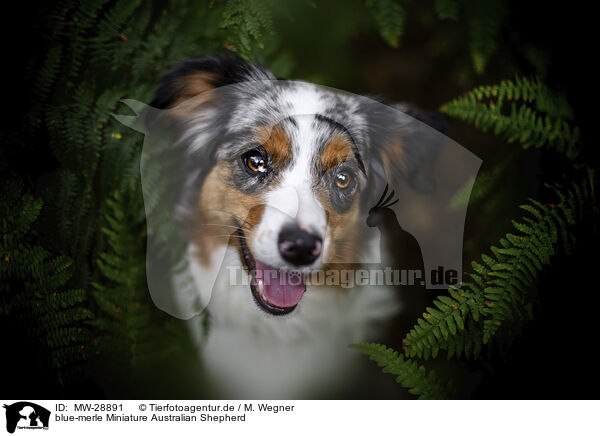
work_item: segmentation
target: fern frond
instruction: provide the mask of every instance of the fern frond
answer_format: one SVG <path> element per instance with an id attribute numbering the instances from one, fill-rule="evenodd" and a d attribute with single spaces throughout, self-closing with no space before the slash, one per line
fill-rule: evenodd
<path id="1" fill-rule="evenodd" d="M 395 0 L 366 0 L 366 5 L 373 15 L 379 31 L 384 40 L 392 47 L 398 47 L 400 42 L 400 38 L 403 32 L 404 27 L 405 13 L 404 8 Z"/>
<path id="2" fill-rule="evenodd" d="M 407 335 L 403 342 L 405 349 L 405 354 L 410 357 L 417 357 L 425 359 L 437 356 L 440 349 L 447 349 L 446 343 L 451 340 L 450 338 L 465 330 L 469 317 L 478 320 L 485 307 L 484 299 L 476 285 L 470 284 L 464 285 L 460 288 L 451 288 L 448 296 L 441 296 L 433 302 L 436 308 L 429 307 Z M 458 355 L 463 352 L 463 348 L 452 351 Z"/>
<path id="3" fill-rule="evenodd" d="M 146 359 L 150 356 L 151 348 L 148 330 L 149 309 L 146 303 L 148 296 L 145 268 L 145 223 L 137 219 L 138 209 L 141 205 L 141 194 L 135 185 L 125 194 L 115 191 L 112 199 L 107 199 L 107 209 L 102 230 L 108 241 L 107 250 L 98 254 L 96 263 L 103 276 L 92 284 L 95 290 L 92 294 L 102 317 L 92 323 L 99 333 L 95 345 L 100 352 L 107 351 L 106 344 L 119 342 L 128 364 L 135 366 L 136 362 Z"/>
<path id="4" fill-rule="evenodd" d="M 519 221 L 513 221 L 517 234 L 509 233 L 499 241 L 499 246 L 491 246 L 492 255 L 482 254 L 482 262 L 472 262 L 471 282 L 463 282 L 460 289 L 451 288 L 448 296 L 441 296 L 434 302 L 435 308 L 427 308 L 426 312 L 404 339 L 407 356 L 426 359 L 436 356 L 441 348 L 448 351 L 448 357 L 459 356 L 464 352 L 467 356 L 476 357 L 481 350 L 480 343 L 487 344 L 506 326 L 519 325 L 532 318 L 534 299 L 530 292 L 544 268 L 549 265 L 558 247 L 568 249 L 571 243 L 569 238 L 570 228 L 575 222 L 590 214 L 589 206 L 595 204 L 594 190 L 595 180 L 594 176 L 580 185 L 574 183 L 569 190 L 553 187 L 560 201 L 556 204 L 543 204 L 534 200 L 520 208 L 527 214 Z"/>
<path id="5" fill-rule="evenodd" d="M 492 86 L 481 86 L 442 106 L 441 111 L 451 116 L 470 123 L 484 131 L 492 130 L 494 134 L 503 136 L 510 142 L 518 142 L 526 149 L 531 147 L 538 148 L 546 147 L 555 149 L 573 160 L 577 156 L 580 137 L 579 129 L 570 125 L 572 113 L 566 101 L 554 95 L 539 79 L 518 78 L 514 81 L 507 80 Z"/>
<path id="6" fill-rule="evenodd" d="M 459 4 L 457 0 L 435 0 L 434 5 L 435 11 L 437 15 L 440 19 L 457 20 L 459 12 Z"/>
<path id="7" fill-rule="evenodd" d="M 274 29 L 271 12 L 271 4 L 269 0 L 228 0 L 223 12 L 221 24 L 222 29 L 228 32 L 227 47 L 236 52 L 243 58 L 250 59 L 255 45 L 263 49 L 262 39 L 264 35 L 273 33 Z"/>
<path id="8" fill-rule="evenodd" d="M 0 188 L 0 252 L 3 256 L 0 260 L 0 317 L 7 317 L 6 325 L 21 329 L 37 340 L 34 348 L 45 352 L 52 357 L 41 366 L 50 368 L 59 384 L 65 383 L 71 376 L 82 375 L 82 368 L 87 358 L 86 354 L 81 347 L 86 339 L 87 331 L 81 323 L 91 315 L 83 305 L 86 300 L 86 292 L 81 289 L 68 289 L 66 285 L 73 275 L 73 261 L 66 256 L 54 256 L 42 246 L 36 244 L 34 228 L 42 208 L 42 201 L 23 191 L 23 183 L 10 177 Z"/>
<path id="9" fill-rule="evenodd" d="M 504 13 L 505 9 L 502 0 L 489 0 L 485 2 L 474 0 L 469 0 L 465 8 L 467 26 L 469 33 L 469 44 L 473 66 L 476 72 L 480 74 L 484 72 L 489 59 L 496 49 L 499 31 L 504 17 Z"/>
<path id="10" fill-rule="evenodd" d="M 408 389 L 411 394 L 415 395 L 420 399 L 440 399 L 447 398 L 449 393 L 447 387 L 444 388 L 437 377 L 435 371 L 431 371 L 427 372 L 424 366 L 420 365 L 416 362 L 401 355 L 396 351 L 381 344 L 369 343 L 350 344 L 349 347 L 358 351 L 367 356 L 383 368 L 383 372 L 396 376 L 396 381 L 403 387 Z"/>

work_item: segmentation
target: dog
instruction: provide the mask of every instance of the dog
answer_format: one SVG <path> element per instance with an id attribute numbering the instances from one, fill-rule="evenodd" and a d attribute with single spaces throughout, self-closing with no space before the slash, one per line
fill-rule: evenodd
<path id="1" fill-rule="evenodd" d="M 334 277 L 378 257 L 380 249 L 377 229 L 365 226 L 371 208 L 388 185 L 408 184 L 424 191 L 431 188 L 428 176 L 432 150 L 412 138 L 419 136 L 420 124 L 411 123 L 412 117 L 423 119 L 423 115 L 407 105 L 386 106 L 376 100 L 302 82 L 279 80 L 264 67 L 234 57 L 210 56 L 183 61 L 162 77 L 151 106 L 168 112 L 178 132 L 170 148 L 181 150 L 181 192 L 174 202 L 173 218 L 184 228 L 186 271 L 192 277 L 193 293 L 207 307 L 208 329 L 200 315 L 188 321 L 215 396 L 226 398 L 279 398 L 340 397 L 357 379 L 357 354 L 346 345 L 375 338 L 379 329 L 402 309 L 394 286 L 344 286 L 337 280 L 314 283 L 308 278 L 317 271 L 326 272 L 325 277 Z M 173 292 L 181 308 L 191 304 L 174 279 Z"/>

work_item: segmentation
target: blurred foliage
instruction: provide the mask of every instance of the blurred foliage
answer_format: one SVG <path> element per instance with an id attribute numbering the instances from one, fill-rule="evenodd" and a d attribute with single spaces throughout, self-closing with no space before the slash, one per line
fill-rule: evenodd
<path id="1" fill-rule="evenodd" d="M 44 357 L 43 362 L 44 372 L 61 384 L 72 378 L 81 377 L 88 352 L 86 347 L 89 336 L 82 323 L 93 316 L 84 305 L 86 291 L 65 286 L 72 275 L 72 260 L 64 255 L 55 255 L 36 243 L 35 225 L 43 204 L 42 200 L 23 192 L 23 182 L 14 175 L 3 173 L 3 182 L 0 188 L 0 252 L 2 256 L 0 263 L 0 317 L 11 317 L 12 322 L 5 334 L 36 339 L 26 344 Z"/>

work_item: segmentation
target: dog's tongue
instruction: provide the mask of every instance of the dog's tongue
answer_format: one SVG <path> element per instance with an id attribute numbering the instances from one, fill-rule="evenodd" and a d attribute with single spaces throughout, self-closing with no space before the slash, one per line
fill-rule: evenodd
<path id="1" fill-rule="evenodd" d="M 275 269 L 257 260 L 255 261 L 256 281 L 263 280 L 264 298 L 271 304 L 280 307 L 292 307 L 298 304 L 306 289 L 303 278 L 299 273 L 292 273 Z"/>

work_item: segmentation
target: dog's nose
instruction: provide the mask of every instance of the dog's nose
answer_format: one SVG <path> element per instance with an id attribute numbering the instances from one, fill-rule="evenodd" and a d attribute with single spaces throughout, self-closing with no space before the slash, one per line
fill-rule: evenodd
<path id="1" fill-rule="evenodd" d="M 322 251 L 322 239 L 318 236 L 312 234 L 304 230 L 297 226 L 291 226 L 285 228 L 280 232 L 278 240 L 279 250 L 283 259 L 296 266 L 312 264 Z"/>

